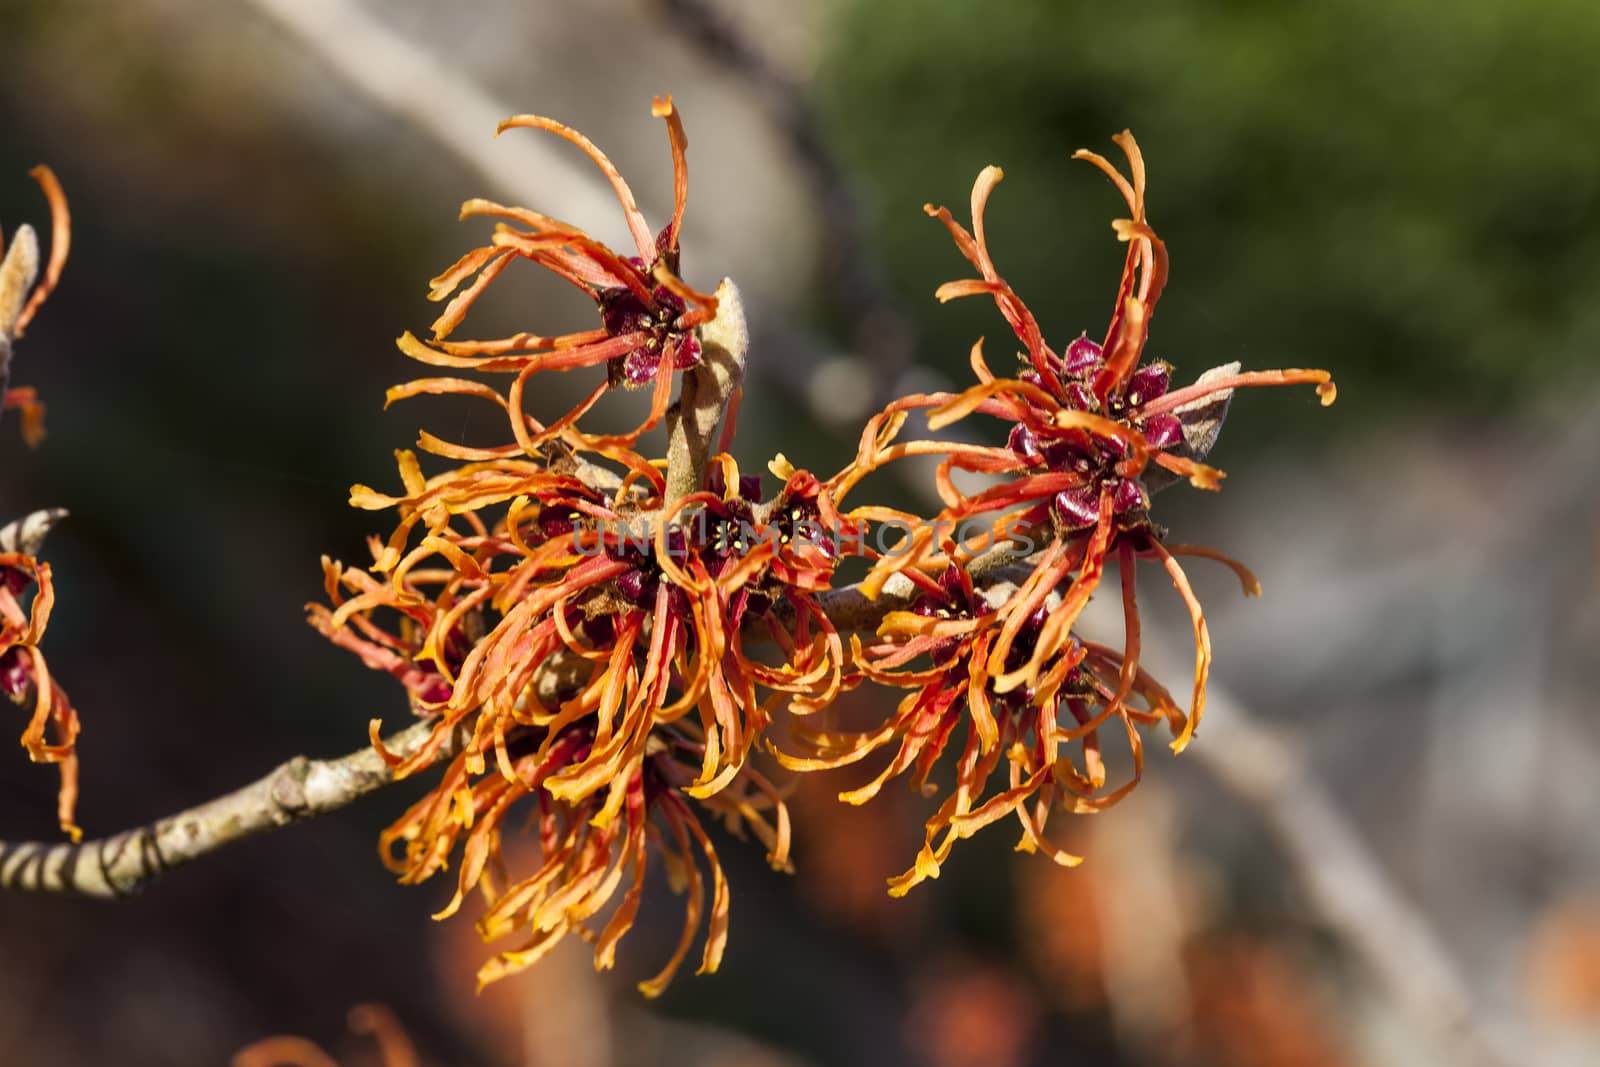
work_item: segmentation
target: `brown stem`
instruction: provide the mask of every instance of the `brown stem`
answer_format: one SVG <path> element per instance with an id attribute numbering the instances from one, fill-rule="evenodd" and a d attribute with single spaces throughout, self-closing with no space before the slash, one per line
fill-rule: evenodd
<path id="1" fill-rule="evenodd" d="M 1536 1061 L 1512 1034 L 1485 1016 L 1425 914 L 1404 897 L 1376 857 L 1312 773 L 1296 744 L 1264 725 L 1229 694 L 1213 684 L 1206 742 L 1190 748 L 1221 784 L 1258 814 L 1285 855 L 1318 916 L 1364 961 L 1383 988 L 1455 1053 L 1449 1061 L 1481 1067 L 1500 1067 Z"/>
<path id="2" fill-rule="evenodd" d="M 247 786 L 151 824 L 98 840 L 81 843 L 0 842 L 0 889 L 56 893 L 112 898 L 130 894 L 160 873 L 252 836 L 340 809 L 394 781 L 393 771 L 372 747 L 368 746 L 332 761 L 296 756 Z M 404 758 L 415 752 L 431 735 L 434 723 L 423 721 L 404 729 L 384 741 L 389 751 Z M 464 741 L 464 735 L 450 739 L 441 755 L 448 758 Z"/>
<path id="3" fill-rule="evenodd" d="M 82 843 L 0 842 L 0 890 L 43 892 L 110 898 L 130 894 L 161 873 L 249 837 L 339 810 L 395 781 L 392 770 L 371 746 L 330 761 L 296 756 L 250 785 L 155 822 L 106 838 Z M 853 586 L 831 591 L 820 598 L 824 610 L 842 631 L 874 630 L 885 613 L 908 606 L 916 589 L 908 579 L 896 575 L 876 600 L 869 600 Z M 973 576 L 1001 583 L 1012 579 L 1021 554 L 999 547 L 972 563 Z M 387 738 L 384 747 L 402 760 L 417 751 L 432 733 L 434 724 L 423 720 Z M 566 681 L 560 663 L 555 663 L 540 684 L 559 687 Z M 461 731 L 440 750 L 440 758 L 452 758 L 466 741 Z M 769 636 L 762 627 L 751 636 Z"/>
<path id="4" fill-rule="evenodd" d="M 718 305 L 716 317 L 701 329 L 702 364 L 683 373 L 680 397 L 668 412 L 668 466 L 666 474 L 666 491 L 669 504 L 704 488 L 705 468 L 716 446 L 716 434 L 742 385 L 749 338 L 738 288 L 725 278 L 716 291 Z"/>

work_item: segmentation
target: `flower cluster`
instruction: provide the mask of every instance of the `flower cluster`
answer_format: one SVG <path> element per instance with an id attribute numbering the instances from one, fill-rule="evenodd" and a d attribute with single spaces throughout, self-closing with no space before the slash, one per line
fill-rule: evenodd
<path id="1" fill-rule="evenodd" d="M 40 647 L 55 599 L 50 566 L 36 557 L 45 534 L 64 512 L 39 511 L 0 528 L 0 692 L 14 704 L 32 708 L 20 741 L 33 761 L 54 763 L 59 767 L 58 816 L 61 827 L 76 840 L 81 836 L 74 817 L 78 787 L 75 743 L 79 728 L 77 715 L 59 683 L 52 677 Z M 42 278 L 38 276 L 38 241 L 30 226 L 19 227 L 8 249 L 0 237 L 0 242 L 0 364 L 0 410 L 19 410 L 23 437 L 30 447 L 42 441 L 44 408 L 32 388 L 7 388 L 13 347 L 60 279 L 70 245 L 70 216 L 65 196 L 51 169 L 41 166 L 32 171 L 50 206 L 53 220 L 51 250 Z"/>
<path id="2" fill-rule="evenodd" d="M 1151 317 L 1167 278 L 1167 254 L 1145 215 L 1145 163 L 1127 131 L 1115 139 L 1127 156 L 1131 179 L 1094 152 L 1079 151 L 1120 190 L 1131 215 L 1112 224 L 1129 248 L 1105 340 L 1098 344 L 1082 334 L 1059 353 L 1047 344 L 1035 317 L 994 266 L 984 231 L 984 207 L 1003 173 L 992 165 L 981 173 L 972 191 L 970 232 L 944 208 L 924 209 L 943 223 L 979 276 L 941 285 L 938 298 L 990 295 L 1024 348 L 1016 375 L 1000 378 L 988 367 L 979 341 L 970 354 L 977 383 L 961 392 L 903 397 L 869 422 L 854 464 L 834 486 L 839 497 L 871 471 L 908 455 L 943 455 L 936 480 L 944 508 L 912 537 L 906 550 L 879 560 L 863 586 L 880 592 L 895 573 L 911 578 L 919 590 L 910 610 L 887 614 L 872 645 L 855 647 L 855 661 L 866 679 L 910 690 L 890 724 L 867 733 L 810 732 L 802 737 L 810 751 L 785 760 L 798 770 L 856 762 L 883 745 L 899 743 L 897 754 L 875 781 L 841 797 L 860 804 L 896 775 L 912 770 L 923 786 L 958 725 L 966 723 L 966 740 L 955 766 L 956 789 L 927 822 L 927 840 L 912 869 L 891 884 L 896 893 L 937 874 L 954 841 L 1014 812 L 1022 827 L 1020 850 L 1044 850 L 1065 866 L 1079 861 L 1046 842 L 1041 831 L 1052 808 L 1098 812 L 1128 794 L 1143 773 L 1143 745 L 1137 726 L 1166 723 L 1181 753 L 1201 720 L 1212 650 L 1204 614 L 1177 557 L 1187 555 L 1216 559 L 1235 569 L 1248 596 L 1260 588 L 1244 566 L 1204 547 L 1171 543 L 1150 517 L 1152 469 L 1216 490 L 1223 473 L 1198 461 L 1203 430 L 1235 388 L 1252 385 L 1314 384 L 1325 406 L 1336 396 L 1328 373 L 1308 370 L 1208 374 L 1191 387 L 1170 390 L 1170 364 L 1143 358 Z M 1159 561 L 1192 615 L 1196 655 L 1193 695 L 1187 712 L 1141 666 L 1135 571 L 1140 558 Z M 1117 564 L 1125 623 L 1121 652 L 1081 638 L 1075 628 L 1109 561 Z M 936 543 L 935 534 L 982 518 L 998 529 L 1030 531 L 1048 547 L 1023 559 L 995 552 L 975 559 L 955 542 Z M 898 439 L 909 413 L 921 410 L 934 431 L 978 413 L 999 419 L 1007 434 L 1005 447 Z M 1122 723 L 1131 751 L 1131 775 L 1109 792 L 1099 730 L 1114 721 Z M 995 560 L 1010 565 L 1012 580 L 976 593 L 977 581 Z M 994 484 L 970 495 L 956 489 L 954 471 L 988 474 Z M 983 799 L 1003 755 L 1008 765 L 1008 787 Z M 1080 747 L 1080 764 L 1061 751 L 1073 741 Z M 927 575 L 946 567 L 936 584 Z"/>
<path id="3" fill-rule="evenodd" d="M 686 134 L 671 99 L 657 99 L 675 164 L 673 219 L 655 236 L 610 160 L 578 132 L 545 117 L 519 116 L 502 125 L 552 132 L 586 152 L 617 193 L 637 255 L 618 254 L 573 226 L 529 210 L 469 200 L 462 216 L 499 219 L 492 237 L 433 281 L 432 298 L 450 301 L 429 342 L 404 334 L 400 350 L 427 365 L 513 377 L 504 392 L 474 377 L 425 378 L 391 389 L 390 399 L 434 393 L 493 402 L 509 424 L 505 443 L 478 447 L 421 434 L 419 449 L 445 464 L 430 476 L 415 452 L 399 452 L 399 493 L 354 487 L 352 504 L 398 515 L 366 571 L 324 561 L 328 603 L 310 605 L 310 620 L 326 637 L 400 680 L 428 731 L 422 744 L 391 752 L 373 721 L 372 740 L 400 777 L 437 769 L 436 785 L 382 835 L 385 859 L 406 883 L 427 880 L 456 860 L 456 893 L 438 917 L 456 913 L 475 889 L 486 899 L 478 926 L 487 939 L 519 938 L 480 971 L 487 982 L 530 965 L 570 932 L 594 943 L 596 966 L 609 967 L 639 908 L 652 855 L 687 902 L 683 937 L 663 970 L 640 987 L 652 996 L 666 986 L 710 915 L 699 970 L 717 968 L 730 921 L 728 888 L 703 816 L 760 839 L 774 868 L 788 869 L 790 832 L 782 791 L 756 766 L 764 748 L 797 774 L 888 756 L 879 774 L 841 798 L 862 804 L 902 774 L 930 793 L 950 767 L 955 786 L 930 819 L 916 864 L 889 887 L 897 895 L 938 872 L 955 841 L 1007 816 L 1021 824 L 1023 849 L 1077 863 L 1046 835 L 1051 811 L 1100 811 L 1128 793 L 1143 771 L 1142 726 L 1167 725 L 1181 751 L 1200 719 L 1210 652 L 1205 623 L 1177 557 L 1216 553 L 1170 542 L 1148 516 L 1156 472 L 1215 489 L 1222 473 L 1202 464 L 1201 425 L 1239 385 L 1312 382 L 1332 401 L 1329 376 L 1312 370 L 1212 375 L 1193 388 L 1171 390 L 1169 366 L 1142 359 L 1150 317 L 1166 278 L 1166 252 L 1145 217 L 1143 165 L 1131 136 L 1122 135 L 1133 178 L 1088 155 L 1122 190 L 1132 216 L 1114 225 L 1130 248 L 1106 340 L 1049 348 L 1033 315 L 995 270 L 983 232 L 983 208 L 1001 172 L 987 168 L 974 188 L 972 232 L 935 210 L 980 276 L 941 287 L 939 298 L 990 294 L 1026 349 L 1015 377 L 997 377 L 974 346 L 975 384 L 963 392 L 904 396 L 868 422 L 854 462 L 826 481 L 776 458 L 769 468 L 781 483 L 769 499 L 729 454 L 745 337 L 730 283 L 707 295 L 681 280 L 679 238 L 687 197 Z M 451 340 L 473 302 L 518 258 L 581 288 L 595 302 L 600 324 L 587 332 L 525 332 L 490 341 Z M 1195 693 L 1187 711 L 1141 667 L 1135 568 L 1141 558 L 1159 561 L 1193 613 L 1197 654 Z M 841 504 L 872 471 L 907 456 L 937 456 L 937 515 Z M 525 408 L 534 374 L 601 367 L 606 373 L 571 411 L 547 422 Z M 1077 625 L 1110 562 L 1118 571 L 1126 633 L 1120 650 L 1080 638 Z M 907 692 L 877 728 L 840 730 L 826 711 L 843 690 L 870 683 Z M 628 434 L 594 435 L 580 425 L 609 390 L 651 388 L 650 415 Z M 922 411 L 935 429 L 978 414 L 1004 420 L 1004 446 L 900 439 L 908 417 Z M 538 864 L 513 874 L 501 844 L 514 808 L 536 827 Z M 1099 733 L 1120 722 L 1132 747 L 1132 777 L 1112 788 Z M 892 520 L 910 532 L 895 553 L 867 548 L 864 530 Z M 978 555 L 947 533 L 977 522 L 998 546 Z M 838 566 L 851 555 L 867 559 L 864 581 L 838 589 Z M 665 420 L 670 440 L 664 458 L 639 451 L 642 437 Z M 992 485 L 971 494 L 956 487 L 957 472 L 983 473 Z M 784 745 L 769 727 L 786 717 Z"/>
<path id="4" fill-rule="evenodd" d="M 325 562 L 329 604 L 311 606 L 311 622 L 328 637 L 404 683 L 416 712 L 435 724 L 427 743 L 405 757 L 385 752 L 401 777 L 446 762 L 437 786 L 384 834 L 384 854 L 405 882 L 420 882 L 443 870 L 459 846 L 457 893 L 440 917 L 455 912 L 474 888 L 489 901 L 479 927 L 491 939 L 520 932 L 522 941 L 483 967 L 484 982 L 526 967 L 571 931 L 595 941 L 597 966 L 608 966 L 639 905 L 651 853 L 689 898 L 683 939 L 660 975 L 640 985 L 649 994 L 665 987 L 710 912 L 700 969 L 717 968 L 729 920 L 727 883 L 698 811 L 761 839 L 775 868 L 789 867 L 789 819 L 779 791 L 749 761 L 778 707 L 827 705 L 844 682 L 844 644 L 815 598 L 831 585 L 839 554 L 827 543 L 792 536 L 795 522 L 842 525 L 823 483 L 807 472 L 783 468 L 783 485 L 770 501 L 726 453 L 712 457 L 688 494 L 670 498 L 662 460 L 650 461 L 632 446 L 665 412 L 675 373 L 700 366 L 703 341 L 697 329 L 718 306 L 677 279 L 678 235 L 686 194 L 684 129 L 670 100 L 657 100 L 654 113 L 668 119 L 677 190 L 673 221 L 653 239 L 623 179 L 588 139 L 551 120 L 525 115 L 506 124 L 553 131 L 587 151 L 614 186 L 641 255 L 624 258 L 571 227 L 522 209 L 491 209 L 528 227 L 498 226 L 492 243 L 471 253 L 434 284 L 436 297 L 478 271 L 436 326 L 434 343 L 402 337 L 402 350 L 426 362 L 517 375 L 504 395 L 477 381 L 429 379 L 398 387 L 390 397 L 447 392 L 489 399 L 509 418 L 509 443 L 475 449 L 423 435 L 420 448 L 458 464 L 427 478 L 415 453 L 400 453 L 400 495 L 355 487 L 356 507 L 398 510 L 399 524 L 387 542 L 374 541 L 372 573 Z M 529 259 L 594 295 L 603 325 L 585 333 L 460 343 L 445 340 L 471 302 L 514 256 Z M 572 412 L 545 425 L 524 411 L 525 383 L 539 370 L 569 370 L 603 363 L 607 379 Z M 606 390 L 655 384 L 652 413 L 638 430 L 622 436 L 588 435 L 578 422 Z M 519 805 L 536 822 L 543 863 L 523 877 L 511 877 L 501 856 L 502 825 Z M 590 926 L 607 906 L 615 906 L 602 928 Z"/>
<path id="5" fill-rule="evenodd" d="M 423 342 L 408 332 L 398 341 L 402 351 L 419 361 L 441 367 L 516 374 L 505 399 L 520 412 L 525 384 L 535 372 L 607 365 L 607 379 L 565 417 L 546 428 L 535 419 L 512 419 L 518 450 L 533 451 L 540 443 L 557 438 L 612 387 L 652 388 L 652 402 L 648 418 L 631 433 L 601 438 L 578 436 L 593 445 L 631 445 L 662 420 L 671 396 L 674 372 L 700 365 L 702 353 L 695 327 L 710 321 L 717 311 L 717 297 L 692 289 L 679 278 L 679 238 L 687 197 L 687 136 L 670 97 L 655 99 L 653 113 L 667 122 L 674 172 L 674 211 L 670 222 L 654 236 L 625 180 L 606 156 L 586 136 L 554 120 L 534 115 L 516 115 L 502 123 L 498 132 L 517 127 L 551 132 L 577 146 L 599 167 L 618 197 L 637 255 L 619 254 L 574 226 L 530 210 L 473 198 L 462 205 L 461 218 L 500 218 L 489 243 L 472 250 L 431 281 L 430 300 L 450 300 L 432 326 L 432 342 Z M 517 259 L 527 260 L 577 287 L 597 303 L 602 325 L 587 331 L 549 335 L 525 332 L 493 340 L 449 340 L 484 290 Z M 426 379 L 392 391 L 389 399 L 420 393 L 486 395 L 480 383 L 455 379 Z"/>

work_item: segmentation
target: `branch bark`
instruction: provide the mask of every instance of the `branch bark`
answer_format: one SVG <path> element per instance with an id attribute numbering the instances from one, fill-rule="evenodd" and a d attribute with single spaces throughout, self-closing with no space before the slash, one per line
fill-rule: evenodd
<path id="1" fill-rule="evenodd" d="M 519 110 L 493 98 L 424 49 L 351 0 L 250 0 L 252 6 L 290 32 L 299 42 L 329 62 L 330 69 L 384 109 L 427 134 L 458 159 L 478 172 L 496 193 L 515 202 L 531 190 L 559 188 L 565 218 L 608 218 L 616 213 L 616 198 L 603 180 L 594 181 L 586 167 L 540 138 L 490 138 L 501 120 Z"/>
<path id="2" fill-rule="evenodd" d="M 154 822 L 110 837 L 79 843 L 0 842 L 0 890 L 115 898 L 131 894 L 158 875 L 250 837 L 342 809 L 396 781 L 392 770 L 372 747 L 366 746 L 343 757 L 322 761 L 296 756 L 245 787 Z M 915 596 L 915 586 L 896 574 L 876 600 L 869 600 L 852 586 L 822 594 L 822 607 L 842 630 L 874 630 L 886 612 L 905 608 Z M 997 588 L 1008 588 L 1020 553 L 999 547 L 973 563 L 973 574 L 992 578 Z M 423 720 L 383 740 L 386 750 L 403 759 L 417 751 L 430 737 L 434 723 Z M 463 728 L 439 751 L 442 760 L 458 753 L 468 736 Z M 563 684 L 559 663 L 545 677 L 553 687 Z M 754 638 L 769 637 L 764 627 L 751 631 Z"/>
<path id="3" fill-rule="evenodd" d="M 0 889 L 113 898 L 130 894 L 161 873 L 249 837 L 341 809 L 395 781 L 392 770 L 369 745 L 344 757 L 325 761 L 296 756 L 250 785 L 155 822 L 103 839 L 81 843 L 0 842 Z M 384 742 L 392 753 L 405 757 L 413 753 L 429 738 L 434 724 L 424 720 L 394 734 Z M 466 737 L 452 738 L 441 755 L 452 756 Z"/>

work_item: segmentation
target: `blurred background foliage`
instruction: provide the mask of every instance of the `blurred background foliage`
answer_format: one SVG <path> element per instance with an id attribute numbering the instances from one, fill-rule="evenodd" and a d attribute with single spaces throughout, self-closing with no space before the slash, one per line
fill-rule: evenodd
<path id="1" fill-rule="evenodd" d="M 1600 157 L 1594 145 L 1600 24 L 1591 5 L 1571 0 L 1293 3 L 1162 0 L 1136 6 L 981 0 L 871 0 L 840 5 L 816 88 L 843 149 L 874 189 L 886 259 L 909 307 L 933 337 L 997 335 L 988 307 L 935 310 L 925 296 L 959 266 L 940 227 L 906 209 L 904 190 L 962 211 L 973 176 L 988 162 L 1008 172 L 991 205 L 991 240 L 1000 266 L 1056 338 L 1103 333 L 1119 251 L 1104 221 L 1121 204 L 1096 173 L 1068 157 L 1080 145 L 1113 156 L 1108 135 L 1126 126 L 1136 134 L 1150 167 L 1150 217 L 1172 253 L 1172 280 L 1155 322 L 1152 350 L 1189 373 L 1237 357 L 1247 366 L 1333 367 L 1348 404 L 1337 419 L 1302 419 L 1303 403 L 1256 401 L 1229 425 L 1342 433 L 1408 414 L 1482 417 L 1594 380 L 1600 336 L 1600 246 L 1592 239 L 1600 207 Z M 930 345 L 928 356 L 957 368 L 959 344 Z"/>
<path id="2" fill-rule="evenodd" d="M 1222 497 L 1167 493 L 1161 517 L 1197 515 L 1200 535 L 1258 565 L 1270 597 L 1213 619 L 1221 679 L 1313 742 L 1320 772 L 1469 963 L 1476 990 L 1500 1006 L 1551 1008 L 1590 1063 L 1600 1006 L 1597 847 L 1581 843 L 1600 773 L 1583 661 L 1600 571 L 1591 494 L 1520 520 L 1528 455 L 1561 451 L 1547 429 L 1580 421 L 1600 379 L 1600 146 L 1600 13 L 1581 2 L 1157 2 L 1135 6 L 1020 0 L 727 1 L 719 6 L 801 87 L 868 209 L 863 241 L 911 328 L 914 369 L 880 360 L 827 295 L 820 214 L 796 158 L 745 85 L 685 38 L 664 1 L 367 0 L 364 8 L 509 105 L 570 121 L 608 149 L 660 221 L 670 174 L 649 94 L 674 92 L 691 134 L 690 281 L 731 274 L 748 288 L 757 340 L 739 458 L 755 470 L 776 450 L 828 472 L 847 459 L 868 397 L 962 378 L 976 336 L 999 367 L 1015 344 L 989 303 L 937 306 L 933 288 L 968 271 L 923 201 L 965 214 L 972 179 L 989 162 L 1007 170 L 988 214 L 996 260 L 1056 341 L 1104 332 L 1122 254 L 1107 224 L 1122 208 L 1112 188 L 1070 153 L 1132 127 L 1150 165 L 1150 214 L 1174 261 L 1149 350 L 1189 377 L 1214 364 L 1328 367 L 1340 382 L 1340 405 L 1321 412 L 1309 390 L 1254 395 L 1237 405 L 1217 460 L 1234 475 Z M 369 717 L 405 714 L 391 683 L 329 648 L 300 621 L 324 552 L 354 562 L 386 520 L 344 506 L 350 483 L 393 486 L 392 455 L 423 425 L 484 431 L 477 412 L 417 401 L 381 411 L 383 389 L 413 374 L 391 340 L 432 320 L 423 284 L 473 239 L 454 213 L 484 182 L 418 130 L 377 109 L 248 2 L 0 0 L 0 224 L 44 221 L 28 166 L 53 164 L 74 206 L 75 245 L 62 287 L 19 348 L 12 384 L 37 386 L 50 407 L 48 442 L 32 453 L 0 422 L 0 519 L 55 503 L 74 512 L 48 545 L 60 599 L 45 651 L 84 715 L 82 823 L 108 833 L 237 786 L 297 752 L 332 755 L 360 745 Z M 1157 754 L 1149 783 L 1124 807 L 1073 831 L 1090 864 L 1068 873 L 1013 859 L 1005 830 L 966 842 L 938 881 L 895 903 L 881 889 L 914 855 L 924 802 L 907 791 L 858 812 L 833 801 L 842 779 L 798 792 L 799 877 L 775 878 L 752 847 L 722 846 L 735 887 L 731 952 L 719 976 L 682 980 L 646 1011 L 629 986 L 666 952 L 679 914 L 658 886 L 614 976 L 592 977 L 580 952 L 475 1000 L 469 978 L 485 951 L 467 925 L 429 923 L 446 887 L 398 888 L 373 855 L 376 830 L 402 809 L 399 795 L 235 849 L 117 905 L 0 897 L 0 1044 L 18 1064 L 212 1064 L 263 1032 L 294 1030 L 337 1045 L 350 1003 L 389 1002 L 435 1062 L 465 1064 L 919 1064 L 1006 1067 L 1074 1061 L 1235 1067 L 1426 1062 L 1426 1049 L 1327 939 L 1252 818 L 1186 765 Z M 51 775 L 16 758 L 0 762 L 5 837 L 52 837 Z M 560 321 L 562 293 L 513 285 L 474 327 L 481 336 Z M 1471 541 L 1509 515 L 1532 541 Z M 1445 685 L 1467 658 L 1495 668 L 1495 678 Z M 1201 577 L 1202 596 L 1231 604 L 1226 578 Z M 1483 871 L 1491 834 L 1515 868 Z M 1339 614 L 1367 612 L 1355 647 Z M 618 219 L 576 219 L 615 241 Z M 1488 560 L 1524 561 L 1513 582 Z"/>

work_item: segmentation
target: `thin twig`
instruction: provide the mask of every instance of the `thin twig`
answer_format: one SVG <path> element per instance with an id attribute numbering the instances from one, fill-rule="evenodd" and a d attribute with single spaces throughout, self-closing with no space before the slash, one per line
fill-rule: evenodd
<path id="1" fill-rule="evenodd" d="M 368 746 L 334 760 L 313 760 L 298 755 L 250 785 L 137 829 L 82 844 L 0 841 L 0 890 L 58 893 L 99 897 L 117 897 L 129 894 L 163 872 L 247 838 L 338 810 L 396 781 L 392 770 L 373 747 Z M 916 592 L 910 580 L 896 574 L 876 600 L 868 600 L 853 586 L 823 594 L 822 605 L 841 630 L 872 630 L 887 612 L 904 608 Z M 973 574 L 1002 586 L 1018 577 L 1008 569 L 1020 558 L 1019 553 L 999 547 L 972 563 Z M 432 735 L 435 723 L 423 720 L 385 739 L 384 748 L 402 760 L 416 752 Z M 458 731 L 438 752 L 441 760 L 454 756 L 466 741 L 465 731 Z M 563 664 L 553 661 L 542 679 L 557 687 L 562 684 Z M 751 635 L 770 637 L 762 629 Z"/>
<path id="2" fill-rule="evenodd" d="M 251 785 L 147 825 L 106 838 L 82 843 L 0 843 L 0 889 L 45 892 L 108 898 L 129 895 L 158 874 L 255 835 L 338 810 L 394 781 L 393 771 L 373 748 L 368 746 L 341 758 L 320 761 L 297 755 Z M 386 739 L 386 748 L 403 759 L 418 750 L 433 732 L 434 723 L 424 720 Z M 450 756 L 465 739 L 452 737 L 440 754 Z"/>

